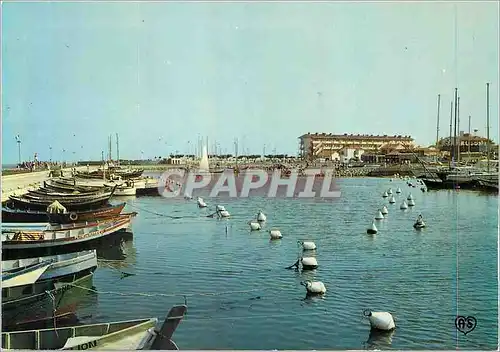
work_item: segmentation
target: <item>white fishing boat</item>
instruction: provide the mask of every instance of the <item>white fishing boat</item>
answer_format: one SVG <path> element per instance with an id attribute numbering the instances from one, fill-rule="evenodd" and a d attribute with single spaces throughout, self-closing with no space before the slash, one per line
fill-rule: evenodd
<path id="1" fill-rule="evenodd" d="M 156 329 L 158 318 L 153 318 L 94 324 L 72 326 L 48 329 L 8 332 L 2 333 L 2 344 L 4 349 L 71 350 L 178 350 L 177 345 L 171 340 L 172 336 L 185 314 L 187 309 L 186 304 L 172 307 L 160 329 Z"/>
<path id="2" fill-rule="evenodd" d="M 12 250 L 24 250 L 32 248 L 52 247 L 68 245 L 98 239 L 119 231 L 129 229 L 132 219 L 137 213 L 129 213 L 127 214 L 122 214 L 113 218 L 100 220 L 92 222 L 66 224 L 50 225 L 44 230 L 16 229 L 2 229 L 2 248 Z"/>
<path id="3" fill-rule="evenodd" d="M 44 262 L 29 266 L 22 268 L 17 271 L 6 272 L 2 271 L 2 289 L 6 289 L 10 288 L 15 287 L 34 284 L 43 274 L 50 266 L 50 262 Z M 5 297 L 2 298 L 5 299 Z"/>
<path id="4" fill-rule="evenodd" d="M 2 261 L 2 277 L 5 275 L 10 274 L 38 265 L 48 265 L 47 269 L 37 278 L 40 280 L 54 279 L 60 277 L 68 275 L 88 269 L 97 267 L 97 254 L 95 249 L 86 251 L 49 256 Z"/>

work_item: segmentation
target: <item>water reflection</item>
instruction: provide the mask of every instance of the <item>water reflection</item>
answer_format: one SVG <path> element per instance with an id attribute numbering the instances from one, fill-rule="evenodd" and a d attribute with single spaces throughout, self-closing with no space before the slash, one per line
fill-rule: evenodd
<path id="1" fill-rule="evenodd" d="M 372 329 L 370 332 L 368 339 L 365 343 L 365 349 L 382 349 L 389 348 L 392 344 L 392 338 L 396 330 L 388 331 L 383 331 Z"/>

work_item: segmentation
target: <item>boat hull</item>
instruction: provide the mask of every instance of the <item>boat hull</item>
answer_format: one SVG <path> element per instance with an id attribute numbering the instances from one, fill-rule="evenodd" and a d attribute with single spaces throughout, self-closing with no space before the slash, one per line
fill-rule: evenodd
<path id="1" fill-rule="evenodd" d="M 20 295 L 16 298 L 6 299 L 2 299 L 2 330 L 11 329 L 16 326 L 30 324 L 74 313 L 77 306 L 78 298 L 75 291 L 76 287 L 74 285 L 85 288 L 90 288 L 95 267 L 64 277 L 60 277 L 57 281 L 52 279 L 38 282 L 33 285 L 33 294 L 29 295 Z M 9 289 L 2 289 L 2 295 L 6 295 L 5 290 Z"/>
<path id="2" fill-rule="evenodd" d="M 101 238 L 122 230 L 126 230 L 130 227 L 131 219 L 136 214 L 128 216 L 122 216 L 118 219 L 108 221 L 106 226 L 102 225 L 94 226 L 97 224 L 93 224 L 86 228 L 82 225 L 71 229 L 66 229 L 58 231 L 36 231 L 23 233 L 14 231 L 10 233 L 2 232 L 2 249 L 10 251 L 15 250 L 23 250 L 48 247 L 53 247 L 66 246 L 72 244 L 76 244 Z M 104 226 L 101 230 L 98 228 Z M 82 230 L 77 232 L 78 229 Z"/>
<path id="3" fill-rule="evenodd" d="M 86 221 L 91 221 L 97 219 L 103 219 L 119 215 L 125 206 L 125 202 L 118 205 L 105 207 L 89 211 L 76 212 L 76 217 L 69 212 L 62 214 L 55 213 L 55 214 L 48 213 L 44 211 L 35 211 L 14 209 L 2 208 L 2 223 L 24 223 L 47 222 L 62 224 Z"/>
<path id="4" fill-rule="evenodd" d="M 49 262 L 52 262 L 44 272 L 40 275 L 39 280 L 45 280 L 54 279 L 72 274 L 76 272 L 81 272 L 87 269 L 97 267 L 97 254 L 95 250 L 87 251 L 57 255 L 34 258 L 21 259 L 15 260 L 2 261 L 2 273 L 6 272 L 10 272 L 27 266 Z"/>

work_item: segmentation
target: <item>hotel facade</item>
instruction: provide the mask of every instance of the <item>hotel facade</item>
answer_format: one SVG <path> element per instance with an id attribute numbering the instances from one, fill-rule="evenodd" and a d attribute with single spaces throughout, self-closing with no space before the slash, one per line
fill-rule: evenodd
<path id="1" fill-rule="evenodd" d="M 361 159 L 362 154 L 378 154 L 386 150 L 404 150 L 415 147 L 413 138 L 409 136 L 395 135 L 391 136 L 387 135 L 347 134 L 338 135 L 323 133 L 308 133 L 299 137 L 299 156 L 303 158 L 312 160 L 318 158 L 335 161 L 341 161 L 353 159 Z"/>

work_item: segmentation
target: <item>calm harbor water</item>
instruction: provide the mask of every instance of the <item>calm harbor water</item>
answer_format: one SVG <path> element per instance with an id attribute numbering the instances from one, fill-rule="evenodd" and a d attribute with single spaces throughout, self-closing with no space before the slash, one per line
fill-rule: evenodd
<path id="1" fill-rule="evenodd" d="M 229 221 L 206 218 L 217 201 L 207 198 L 210 209 L 198 209 L 195 201 L 169 200 L 159 197 L 127 198 L 127 210 L 139 212 L 133 224 L 134 238 L 124 243 L 115 254 L 124 258 L 107 256 L 96 272 L 93 283 L 99 293 L 86 295 L 79 310 L 80 319 L 84 322 L 114 321 L 154 316 L 162 321 L 172 305 L 185 302 L 182 295 L 187 295 L 188 313 L 173 337 L 181 349 L 360 349 L 367 348 L 422 349 L 496 349 L 498 339 L 497 250 L 498 196 L 462 191 L 432 191 L 424 194 L 417 188 L 410 188 L 401 180 L 363 178 L 339 180 L 343 198 L 328 202 L 319 202 L 279 199 L 253 198 L 220 201 L 233 216 Z M 315 254 L 320 265 L 317 270 L 303 273 L 284 269 L 297 261 L 298 239 L 313 239 L 319 247 Z M 361 314 L 366 308 L 376 311 L 391 311 L 395 317 L 397 328 L 394 332 L 377 336 L 371 335 L 368 321 Z M 268 217 L 266 228 L 278 227 L 284 235 L 283 240 L 270 242 L 267 232 L 250 232 L 247 224 L 260 208 Z M 299 283 L 307 279 L 322 280 L 328 289 L 325 297 L 305 300 L 305 289 Z M 457 314 L 476 317 L 478 324 L 474 331 L 466 335 L 456 331 L 454 322 Z M 387 218 L 377 224 L 380 233 L 374 236 L 365 234 L 378 208 L 384 205 L 390 210 Z M 393 206 L 380 196 L 390 186 L 395 191 L 399 185 L 403 191 Z M 404 211 L 398 207 L 411 190 L 417 206 Z M 411 226 L 420 212 L 429 226 L 419 233 Z"/>

